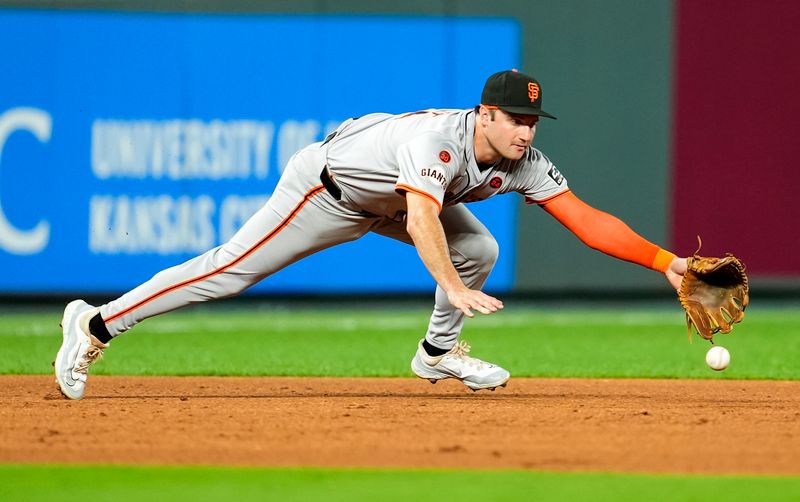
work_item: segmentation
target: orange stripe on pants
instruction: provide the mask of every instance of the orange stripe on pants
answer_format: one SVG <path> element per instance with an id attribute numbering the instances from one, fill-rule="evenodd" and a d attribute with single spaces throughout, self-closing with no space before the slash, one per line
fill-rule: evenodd
<path id="1" fill-rule="evenodd" d="M 315 196 L 324 190 L 322 184 L 314 187 L 306 193 L 302 201 L 292 210 L 288 216 L 284 219 L 272 230 L 242 254 L 228 263 L 216 269 L 201 275 L 174 285 L 165 288 L 113 315 L 103 320 L 107 324 L 126 315 L 143 306 L 169 293 L 189 285 L 206 280 L 225 271 L 238 264 L 263 246 L 287 226 L 305 205 Z"/>

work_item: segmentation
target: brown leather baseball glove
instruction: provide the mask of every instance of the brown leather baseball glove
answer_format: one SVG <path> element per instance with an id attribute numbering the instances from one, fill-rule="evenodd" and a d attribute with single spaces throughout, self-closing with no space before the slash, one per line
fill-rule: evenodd
<path id="1" fill-rule="evenodd" d="M 713 335 L 718 332 L 727 333 L 731 332 L 734 323 L 740 323 L 744 317 L 744 311 L 749 302 L 749 289 L 744 263 L 729 253 L 723 258 L 695 256 L 687 258 L 688 269 L 683 277 L 678 295 L 681 304 L 685 311 L 690 341 L 693 325 L 701 337 L 713 343 Z"/>

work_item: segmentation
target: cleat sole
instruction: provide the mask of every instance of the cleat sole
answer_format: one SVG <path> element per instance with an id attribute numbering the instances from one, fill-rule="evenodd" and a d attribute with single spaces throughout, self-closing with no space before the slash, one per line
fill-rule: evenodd
<path id="1" fill-rule="evenodd" d="M 479 387 L 473 387 L 465 383 L 465 385 L 469 388 L 474 391 L 483 390 L 495 391 L 496 389 L 501 387 L 504 388 L 507 386 L 508 381 L 493 386 Z"/>

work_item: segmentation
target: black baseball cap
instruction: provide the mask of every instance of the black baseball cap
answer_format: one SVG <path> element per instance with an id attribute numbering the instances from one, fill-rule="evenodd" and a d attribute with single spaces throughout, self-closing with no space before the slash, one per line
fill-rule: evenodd
<path id="1" fill-rule="evenodd" d="M 495 107 L 512 114 L 529 115 L 536 115 L 556 119 L 556 117 L 542 110 L 542 91 L 539 82 L 530 76 L 515 70 L 506 70 L 491 75 L 487 80 L 482 93 L 481 104 L 490 107 Z"/>

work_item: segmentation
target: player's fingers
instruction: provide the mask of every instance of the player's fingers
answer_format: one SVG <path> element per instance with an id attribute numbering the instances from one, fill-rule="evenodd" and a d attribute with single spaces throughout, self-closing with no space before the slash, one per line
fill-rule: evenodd
<path id="1" fill-rule="evenodd" d="M 479 312 L 485 315 L 486 315 L 490 314 L 496 310 L 497 309 L 492 309 L 487 307 L 483 305 L 476 305 L 472 307 Z"/>
<path id="2" fill-rule="evenodd" d="M 494 306 L 492 307 L 502 308 L 503 302 L 500 300 L 479 290 L 473 290 L 476 294 L 476 298 L 484 304 L 488 306 Z"/>
<path id="3" fill-rule="evenodd" d="M 465 306 L 466 307 L 460 307 L 460 309 L 467 317 L 472 318 L 474 317 L 474 314 L 469 307 Z"/>
<path id="4" fill-rule="evenodd" d="M 499 309 L 492 303 L 483 298 L 479 298 L 473 303 L 472 307 L 480 312 L 485 315 L 487 315 L 497 311 Z"/>
<path id="5" fill-rule="evenodd" d="M 482 313 L 485 314 L 489 314 L 494 312 L 498 310 L 497 309 L 494 305 L 490 303 L 485 301 L 482 301 L 476 305 L 478 306 L 473 307 L 477 309 Z"/>
<path id="6" fill-rule="evenodd" d="M 496 312 L 504 307 L 503 303 L 498 299 L 483 293 L 480 299 L 481 305 L 487 309 L 491 312 Z"/>

